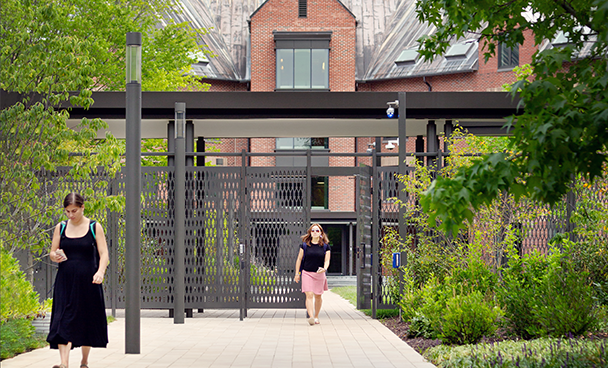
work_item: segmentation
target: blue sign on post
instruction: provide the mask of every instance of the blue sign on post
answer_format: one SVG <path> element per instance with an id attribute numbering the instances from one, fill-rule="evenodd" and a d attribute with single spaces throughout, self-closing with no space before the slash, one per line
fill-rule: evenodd
<path id="1" fill-rule="evenodd" d="M 401 265 L 401 254 L 400 252 L 396 252 L 394 253 L 393 254 L 393 268 L 399 268 Z"/>

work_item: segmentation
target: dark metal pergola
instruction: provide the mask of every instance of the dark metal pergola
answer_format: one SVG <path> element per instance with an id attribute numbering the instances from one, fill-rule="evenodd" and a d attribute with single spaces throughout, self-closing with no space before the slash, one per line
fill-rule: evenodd
<path id="1" fill-rule="evenodd" d="M 192 155 L 194 150 L 191 143 L 195 137 L 215 138 L 300 137 L 320 136 L 327 137 L 377 137 L 398 137 L 401 142 L 405 142 L 407 137 L 427 136 L 427 152 L 433 154 L 439 151 L 437 136 L 442 132 L 450 136 L 455 123 L 476 135 L 504 135 L 508 133 L 504 127 L 506 117 L 518 113 L 519 100 L 512 98 L 508 93 L 490 92 L 142 92 L 141 97 L 141 135 L 135 138 L 169 138 L 169 149 L 175 154 Z M 81 118 L 100 118 L 108 122 L 110 131 L 117 138 L 129 138 L 126 125 L 128 108 L 126 92 L 96 92 L 91 96 L 96 103 L 88 110 L 65 103 L 60 107 L 70 109 L 69 126 L 75 126 Z M 176 103 L 185 104 L 188 127 L 185 132 L 186 144 L 185 150 L 176 150 L 176 139 L 173 135 Z M 0 91 L 0 108 L 4 109 L 18 102 L 22 97 L 17 94 Z M 399 144 L 399 172 L 403 175 L 406 171 L 406 144 Z M 127 347 L 127 352 L 139 353 L 139 337 L 126 338 L 131 342 L 132 348 Z M 386 111 L 388 104 L 398 102 L 394 118 L 388 118 Z M 405 222 L 399 220 L 399 232 L 405 234 Z M 136 142 L 127 141 L 127 147 L 140 145 Z M 400 190 L 399 195 L 404 202 L 406 193 Z M 136 278 L 140 272 L 136 271 L 128 280 Z M 184 166 L 186 161 L 180 160 L 179 166 Z M 106 132 L 98 132 L 100 137 L 104 137 Z M 401 208 L 399 218 L 404 218 Z M 140 185 L 129 185 L 135 188 Z"/>

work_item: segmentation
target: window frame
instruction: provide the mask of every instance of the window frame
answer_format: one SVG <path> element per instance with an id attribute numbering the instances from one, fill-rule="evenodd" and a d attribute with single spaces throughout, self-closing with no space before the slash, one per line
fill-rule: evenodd
<path id="1" fill-rule="evenodd" d="M 306 32 L 291 32 L 273 31 L 275 43 L 275 91 L 330 91 L 329 80 L 329 63 L 330 45 L 332 31 Z M 303 74 L 307 74 L 308 80 L 308 88 L 301 83 L 298 85 L 297 81 L 302 81 L 302 74 L 298 75 L 298 70 L 295 66 L 300 63 L 308 70 Z M 286 67 L 290 75 L 279 73 L 279 69 Z M 318 51 L 314 50 L 325 50 L 324 55 Z M 283 87 L 286 85 L 291 85 L 291 87 Z M 302 52 L 308 49 L 308 53 Z M 318 87 L 315 88 L 315 81 Z M 323 82 L 319 84 L 319 79 Z M 285 60 L 284 64 L 280 63 Z M 290 54 L 287 50 L 291 50 Z"/>
<path id="2" fill-rule="evenodd" d="M 519 55 L 520 48 L 518 43 L 515 47 L 509 47 L 504 43 L 500 43 L 498 47 L 498 60 L 497 69 L 500 71 L 509 71 L 520 65 Z M 503 64 L 503 55 L 507 50 L 509 53 L 508 57 L 510 62 L 507 64 Z M 517 52 L 517 64 L 512 63 L 513 59 L 513 52 L 515 49 Z"/>

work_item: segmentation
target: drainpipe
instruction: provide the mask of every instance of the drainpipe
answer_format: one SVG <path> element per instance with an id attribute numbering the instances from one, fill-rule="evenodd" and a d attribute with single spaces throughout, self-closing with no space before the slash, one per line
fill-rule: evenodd
<path id="1" fill-rule="evenodd" d="M 426 81 L 426 76 L 423 76 L 423 81 L 428 87 L 428 91 L 431 92 L 432 92 L 432 88 L 431 84 Z"/>

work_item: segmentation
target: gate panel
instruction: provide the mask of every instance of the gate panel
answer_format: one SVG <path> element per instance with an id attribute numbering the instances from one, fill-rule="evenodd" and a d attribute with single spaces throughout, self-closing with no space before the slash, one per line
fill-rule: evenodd
<path id="1" fill-rule="evenodd" d="M 373 227 L 372 214 L 371 173 L 371 167 L 363 166 L 359 174 L 356 178 L 357 222 L 357 232 L 356 236 L 357 254 L 356 260 L 357 276 L 357 309 L 371 309 L 371 304 L 372 281 L 371 272 L 372 250 L 372 231 Z"/>
<path id="2" fill-rule="evenodd" d="M 250 239 L 248 239 L 250 260 L 250 278 L 248 308 L 301 308 L 304 304 L 304 295 L 301 291 L 301 286 L 293 281 L 295 263 L 301 241 L 299 237 L 307 231 L 307 225 L 303 208 L 306 188 L 306 170 L 294 168 L 278 169 L 274 167 L 247 167 L 247 219 Z"/>
<path id="3" fill-rule="evenodd" d="M 185 243 L 186 241 L 186 308 L 239 308 L 239 280 L 240 276 L 238 246 L 238 220 L 240 183 L 241 179 L 239 167 L 187 167 L 186 188 L 187 192 Z"/>
<path id="4" fill-rule="evenodd" d="M 174 231 L 173 216 L 168 215 L 173 202 L 174 175 L 173 168 L 163 167 L 142 167 L 141 190 L 142 199 L 141 210 L 141 304 L 142 308 L 173 308 L 173 297 L 172 293 L 174 272 Z M 118 284 L 122 286 L 126 282 L 124 268 L 124 235 L 117 244 L 116 252 L 118 256 Z M 125 301 L 124 288 L 120 287 L 117 293 L 117 304 L 123 307 Z M 125 221 L 121 218 L 117 225 L 117 231 L 120 235 L 125 233 Z M 124 191 L 124 180 L 120 186 Z"/>
<path id="5" fill-rule="evenodd" d="M 378 180 L 380 192 L 379 201 L 379 217 L 380 247 L 384 246 L 384 237 L 387 231 L 392 228 L 398 232 L 399 228 L 399 206 L 397 203 L 399 192 L 397 176 L 398 172 L 396 167 L 378 167 Z M 378 290 L 378 309 L 393 309 L 397 307 L 396 303 L 391 292 L 395 283 L 393 269 L 385 269 L 380 263 L 379 270 L 378 284 L 376 290 Z M 380 253 L 377 257 L 380 258 Z"/>

